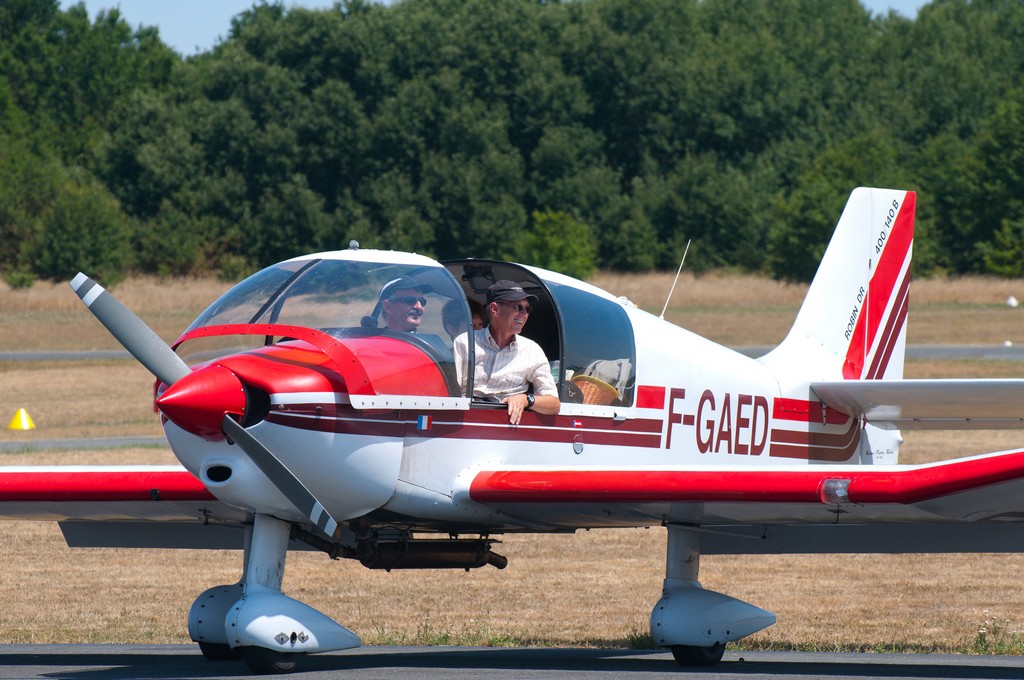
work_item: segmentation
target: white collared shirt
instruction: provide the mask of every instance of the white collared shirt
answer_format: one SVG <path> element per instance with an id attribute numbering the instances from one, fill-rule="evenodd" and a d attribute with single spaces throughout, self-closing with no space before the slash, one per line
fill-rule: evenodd
<path id="1" fill-rule="evenodd" d="M 535 396 L 557 396 L 557 390 L 547 358 L 539 344 L 523 336 L 515 335 L 510 345 L 500 349 L 488 329 L 474 330 L 475 358 L 474 397 L 491 397 L 500 400 L 512 395 L 526 393 L 532 383 Z M 454 340 L 455 365 L 460 386 L 465 393 L 467 381 L 468 334 L 463 333 Z"/>

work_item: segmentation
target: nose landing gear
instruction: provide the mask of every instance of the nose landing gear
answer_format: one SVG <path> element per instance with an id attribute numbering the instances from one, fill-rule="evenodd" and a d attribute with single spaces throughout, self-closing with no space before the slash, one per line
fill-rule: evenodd
<path id="1" fill-rule="evenodd" d="M 212 587 L 195 601 L 189 614 L 189 629 L 192 639 L 199 643 L 204 656 L 211 659 L 242 658 L 253 673 L 260 674 L 286 673 L 294 670 L 301 657 L 310 653 L 341 650 L 361 646 L 358 636 L 315 609 L 285 595 L 281 591 L 291 524 L 267 515 L 257 514 L 245 549 L 245 562 L 242 581 L 237 585 Z"/>

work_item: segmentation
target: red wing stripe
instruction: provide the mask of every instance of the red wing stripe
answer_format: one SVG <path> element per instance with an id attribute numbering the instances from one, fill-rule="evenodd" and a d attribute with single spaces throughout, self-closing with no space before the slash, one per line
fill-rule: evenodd
<path id="1" fill-rule="evenodd" d="M 1022 452 L 895 470 L 748 471 L 710 470 L 513 470 L 480 472 L 471 483 L 470 498 L 481 503 L 608 503 L 704 502 L 822 503 L 821 490 L 825 480 L 850 480 L 848 493 L 851 504 L 911 504 L 1024 478 L 1024 456 Z"/>
<path id="2" fill-rule="evenodd" d="M 0 502 L 72 502 L 81 501 L 102 502 L 162 500 L 167 501 L 209 501 L 216 500 L 196 477 L 184 470 L 150 470 L 134 471 L 127 469 L 96 471 L 50 469 L 43 471 L 34 471 L 23 468 L 18 470 L 0 470 Z"/>
<path id="3" fill-rule="evenodd" d="M 470 496 L 474 501 L 486 503 L 605 502 L 692 502 L 723 500 L 738 501 L 821 502 L 817 490 L 819 473 L 815 473 L 813 479 L 803 472 L 773 478 L 773 473 L 765 472 L 743 479 L 744 475 L 718 471 L 693 471 L 583 470 L 579 471 L 560 470 L 556 471 L 499 471 L 479 473 L 471 484 Z"/>

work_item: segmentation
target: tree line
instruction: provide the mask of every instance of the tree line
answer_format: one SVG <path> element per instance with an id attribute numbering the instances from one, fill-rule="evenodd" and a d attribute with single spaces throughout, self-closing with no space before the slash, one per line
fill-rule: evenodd
<path id="1" fill-rule="evenodd" d="M 37 278 L 64 279 L 81 269 L 111 284 L 130 271 L 175 275 L 215 272 L 230 278 L 301 253 L 360 245 L 414 251 L 441 258 L 459 256 L 509 258 L 583 276 L 599 268 L 633 271 L 674 268 L 689 239 L 688 269 L 732 268 L 806 281 L 814 271 L 851 188 L 862 185 L 918 190 L 916 273 L 1024 275 L 1024 6 L 1017 0 L 933 0 L 911 20 L 896 14 L 872 15 L 856 0 L 506 0 L 406 0 L 387 5 L 351 0 L 317 11 L 262 2 L 234 18 L 228 36 L 212 49 L 183 59 L 163 43 L 156 28 L 132 29 L 114 9 L 91 20 L 81 4 L 61 11 L 57 0 L 5 0 L 0 6 L 0 271 L 10 285 L 28 285 Z"/>

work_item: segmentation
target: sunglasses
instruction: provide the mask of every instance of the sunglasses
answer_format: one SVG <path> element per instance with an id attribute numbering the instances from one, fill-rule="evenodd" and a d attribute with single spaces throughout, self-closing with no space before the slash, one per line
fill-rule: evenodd
<path id="1" fill-rule="evenodd" d="M 519 313 L 523 313 L 530 314 L 532 311 L 532 306 L 528 304 L 510 303 L 501 303 L 507 306 L 512 307 Z"/>
<path id="2" fill-rule="evenodd" d="M 427 305 L 427 301 L 424 297 L 403 296 L 399 297 L 391 297 L 390 300 L 399 302 L 409 306 L 414 306 L 417 302 L 424 307 Z"/>

